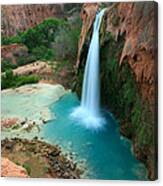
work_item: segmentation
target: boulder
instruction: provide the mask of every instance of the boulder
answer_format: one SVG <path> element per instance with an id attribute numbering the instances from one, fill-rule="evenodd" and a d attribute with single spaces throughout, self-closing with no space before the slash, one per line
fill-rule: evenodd
<path id="1" fill-rule="evenodd" d="M 1 176 L 4 177 L 20 177 L 27 178 L 29 177 L 25 168 L 22 167 L 17 165 L 8 159 L 3 157 L 1 160 L 1 167 L 2 165 Z"/>

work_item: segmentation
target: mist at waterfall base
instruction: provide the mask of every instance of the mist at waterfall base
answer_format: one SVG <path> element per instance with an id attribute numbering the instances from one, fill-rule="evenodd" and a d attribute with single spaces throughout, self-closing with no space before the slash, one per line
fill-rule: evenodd
<path id="1" fill-rule="evenodd" d="M 103 15 L 105 11 L 105 9 L 102 10 L 96 14 L 96 18 L 93 27 L 93 33 L 89 48 L 87 57 L 85 70 L 84 75 L 84 79 L 83 83 L 82 92 L 81 105 L 73 110 L 73 111 L 70 116 L 75 119 L 77 120 L 81 120 L 83 125 L 87 128 L 90 128 L 96 130 L 103 129 L 106 122 L 100 111 L 100 95 L 99 64 L 100 61 L 99 56 L 99 34 L 100 26 Z"/>

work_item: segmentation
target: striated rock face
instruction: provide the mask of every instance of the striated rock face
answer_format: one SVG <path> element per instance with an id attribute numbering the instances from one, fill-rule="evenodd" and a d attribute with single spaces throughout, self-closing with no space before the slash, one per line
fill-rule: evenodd
<path id="1" fill-rule="evenodd" d="M 152 180 L 156 179 L 157 175 L 157 142 L 156 138 L 157 132 L 157 115 L 156 111 L 157 103 L 157 28 L 157 4 L 153 2 L 136 2 L 134 3 L 113 3 L 105 6 L 107 7 L 102 23 L 100 31 L 101 55 L 101 95 L 103 103 L 117 118 L 120 122 L 120 127 L 121 133 L 129 138 L 133 141 L 133 147 L 136 157 L 143 162 L 144 162 L 148 170 L 148 177 Z M 80 41 L 79 42 L 77 65 L 79 73 L 78 78 L 82 79 L 79 72 L 83 71 L 83 67 L 86 60 L 86 55 L 82 55 L 84 50 L 88 50 L 89 44 L 87 41 L 87 35 L 91 33 L 92 27 L 97 9 L 98 9 L 96 4 L 92 5 L 91 10 L 89 9 L 90 5 L 89 4 L 85 4 L 81 13 L 83 24 Z M 85 14 L 84 9 L 94 13 L 89 13 Z M 89 21 L 89 31 L 87 27 Z"/>
<path id="2" fill-rule="evenodd" d="M 157 41 L 156 43 L 157 36 L 156 5 L 152 2 L 146 2 L 148 3 L 140 2 L 135 3 L 121 3 L 117 4 L 111 9 L 106 12 L 106 32 L 110 32 L 114 35 L 117 40 L 120 35 L 125 34 L 125 40 L 121 56 L 119 61 L 120 65 L 127 60 L 131 68 L 134 73 L 136 81 L 140 86 L 142 96 L 153 106 L 155 99 L 154 91 L 155 85 L 154 87 L 155 81 L 155 72 L 156 64 L 155 64 L 157 56 Z"/>
<path id="3" fill-rule="evenodd" d="M 39 4 L 31 5 L 33 4 L 29 5 L 2 5 L 1 13 L 2 17 L 1 27 L 2 31 L 1 30 L 2 35 L 9 36 L 18 34 L 17 33 L 17 31 L 24 31 L 31 27 L 33 27 L 40 23 L 45 19 L 49 17 L 63 17 L 63 5 L 61 4 L 53 4 L 49 5 Z"/>
<path id="4" fill-rule="evenodd" d="M 2 158 L 1 161 L 2 170 L 1 175 L 3 177 L 21 177 L 25 178 L 29 177 L 25 168 L 22 167 L 17 165 L 8 159 L 6 158 Z"/>

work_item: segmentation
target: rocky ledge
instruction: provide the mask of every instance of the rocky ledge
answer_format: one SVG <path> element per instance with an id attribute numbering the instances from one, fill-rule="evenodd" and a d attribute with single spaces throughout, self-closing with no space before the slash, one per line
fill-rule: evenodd
<path id="1" fill-rule="evenodd" d="M 3 166 L 4 165 L 4 161 L 2 163 L 2 172 L 2 176 L 6 177 L 10 176 L 13 171 L 9 172 L 10 169 L 11 171 L 11 166 L 9 165 L 13 165 L 15 166 L 17 171 L 13 173 L 13 176 L 28 177 L 42 177 L 49 178 L 49 177 L 53 178 L 76 179 L 80 178 L 83 172 L 83 170 L 79 169 L 78 165 L 71 159 L 67 156 L 63 155 L 61 151 L 61 149 L 58 145 L 53 146 L 45 142 L 41 141 L 36 138 L 35 138 L 31 140 L 24 139 L 14 138 L 10 140 L 6 139 L 2 140 L 2 156 L 10 160 L 5 161 L 5 166 Z M 23 174 L 16 174 L 16 172 L 22 172 L 23 170 Z M 28 175 L 24 173 L 28 172 Z M 5 159 L 3 157 L 2 160 L 4 160 Z"/>

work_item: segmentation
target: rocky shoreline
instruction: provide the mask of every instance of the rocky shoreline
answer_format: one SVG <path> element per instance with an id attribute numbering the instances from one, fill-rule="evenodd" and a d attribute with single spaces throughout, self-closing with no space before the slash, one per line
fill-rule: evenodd
<path id="1" fill-rule="evenodd" d="M 55 115 L 49 110 L 49 105 L 59 100 L 62 96 L 68 92 L 63 86 L 59 85 L 52 85 L 40 83 L 38 84 L 27 85 L 14 89 L 9 89 L 2 91 L 3 101 L 5 101 L 6 107 L 2 111 L 2 116 L 1 120 L 2 124 L 2 136 L 1 140 L 2 162 L 2 177 L 21 177 L 52 178 L 75 179 L 79 179 L 84 172 L 84 168 L 82 168 L 81 164 L 74 161 L 73 155 L 66 153 L 64 154 L 60 147 L 57 145 L 52 145 L 45 142 L 43 138 L 38 138 L 41 129 L 41 125 L 52 119 L 55 119 Z M 10 101 L 9 107 L 6 103 Z M 15 105 L 17 105 L 17 109 L 15 110 Z M 12 104 L 11 101 L 11 97 L 12 99 Z"/>
<path id="2" fill-rule="evenodd" d="M 45 142 L 38 140 L 37 137 L 36 137 L 31 140 L 17 138 L 9 139 L 5 138 L 7 139 L 2 140 L 1 145 L 2 143 L 2 157 L 8 159 L 17 165 L 22 167 L 25 168 L 28 174 L 27 178 L 28 177 L 60 178 L 65 179 L 79 179 L 84 172 L 85 171 L 80 168 L 82 167 L 79 168 L 78 164 L 71 159 L 72 157 L 70 158 L 62 153 L 61 148 L 57 145 L 51 145 Z M 8 175 L 4 175 L 2 169 L 2 176 L 6 177 Z"/>

